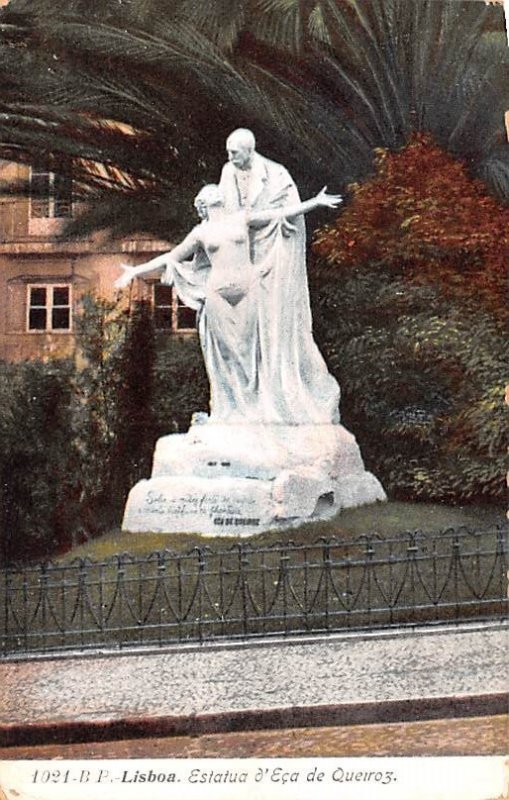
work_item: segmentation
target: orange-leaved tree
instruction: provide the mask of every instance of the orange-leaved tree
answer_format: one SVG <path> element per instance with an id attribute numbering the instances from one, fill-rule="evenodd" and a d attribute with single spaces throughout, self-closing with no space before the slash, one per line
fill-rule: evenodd
<path id="1" fill-rule="evenodd" d="M 509 352 L 505 331 L 507 266 L 509 262 L 509 208 L 488 194 L 482 183 L 469 177 L 466 164 L 441 150 L 427 135 L 418 134 L 402 151 L 378 151 L 375 175 L 362 184 L 352 186 L 349 204 L 333 224 L 323 228 L 316 237 L 313 248 L 317 258 L 314 292 L 318 306 L 317 334 L 343 387 L 343 416 L 361 440 L 370 464 L 395 496 L 448 500 L 498 499 L 504 496 L 504 431 L 506 411 L 503 400 Z"/>
<path id="2" fill-rule="evenodd" d="M 503 290 L 509 263 L 509 207 L 488 193 L 485 184 L 469 176 L 466 164 L 447 153 L 426 134 L 416 134 L 408 146 L 399 152 L 377 151 L 376 175 L 371 179 L 351 187 L 352 201 L 335 223 L 324 228 L 317 235 L 314 245 L 315 252 L 335 269 L 351 267 L 360 263 L 379 262 L 412 283 L 433 283 L 448 295 L 464 299 L 470 298 L 503 315 L 508 310 Z"/>

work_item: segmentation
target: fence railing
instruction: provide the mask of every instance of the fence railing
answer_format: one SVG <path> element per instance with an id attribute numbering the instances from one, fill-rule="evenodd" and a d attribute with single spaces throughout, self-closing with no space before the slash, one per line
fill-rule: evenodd
<path id="1" fill-rule="evenodd" d="M 415 532 L 385 540 L 373 534 L 350 541 L 323 538 L 310 544 L 282 543 L 261 547 L 242 542 L 217 551 L 205 545 L 181 554 L 165 550 L 140 558 L 125 553 L 97 563 L 85 558 L 0 571 L 1 655 L 25 655 L 106 647 L 159 646 L 171 643 L 219 639 L 368 629 L 494 618 L 507 612 L 507 539 L 502 527 L 483 531 L 453 530 L 430 534 Z"/>

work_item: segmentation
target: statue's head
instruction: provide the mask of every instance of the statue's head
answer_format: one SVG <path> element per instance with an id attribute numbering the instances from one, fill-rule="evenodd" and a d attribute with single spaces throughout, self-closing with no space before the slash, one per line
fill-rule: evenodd
<path id="1" fill-rule="evenodd" d="M 228 138 L 226 143 L 226 147 L 228 155 L 228 160 L 236 167 L 240 169 L 245 169 L 249 167 L 251 163 L 256 144 L 254 135 L 249 129 L 239 128 L 232 132 Z"/>
<path id="2" fill-rule="evenodd" d="M 220 206 L 224 205 L 224 197 L 220 187 L 216 184 L 208 184 L 202 188 L 195 198 L 194 205 L 201 219 L 206 219 L 208 216 L 208 208 L 215 206 Z"/>

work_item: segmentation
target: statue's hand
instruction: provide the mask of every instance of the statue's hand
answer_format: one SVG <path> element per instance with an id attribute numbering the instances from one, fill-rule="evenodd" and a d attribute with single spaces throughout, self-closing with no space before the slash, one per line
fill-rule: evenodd
<path id="1" fill-rule="evenodd" d="M 297 230 L 297 226 L 290 222 L 288 219 L 284 218 L 281 222 L 281 231 L 284 237 L 287 238 L 294 234 Z"/>
<path id="2" fill-rule="evenodd" d="M 118 289 L 125 288 L 133 280 L 136 275 L 135 268 L 131 266 L 122 264 L 120 266 L 122 267 L 123 273 L 114 283 L 114 287 Z"/>
<path id="3" fill-rule="evenodd" d="M 327 192 L 327 185 L 315 196 L 315 198 L 317 205 L 326 207 L 335 208 L 339 206 L 343 201 L 343 197 L 339 194 L 335 195 L 329 194 Z"/>

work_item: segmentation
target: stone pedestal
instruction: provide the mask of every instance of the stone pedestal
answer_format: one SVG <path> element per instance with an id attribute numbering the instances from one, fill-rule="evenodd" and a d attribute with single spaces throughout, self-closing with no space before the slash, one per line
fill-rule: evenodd
<path id="1" fill-rule="evenodd" d="M 340 425 L 270 425 L 214 424 L 200 415 L 186 434 L 174 434 L 159 439 L 156 447 L 151 479 L 139 482 L 130 492 L 124 515 L 123 530 L 133 532 L 198 532 L 208 536 L 227 535 L 250 535 L 270 528 L 292 526 L 317 517 L 330 516 L 342 509 L 385 500 L 386 496 L 378 480 L 365 469 L 355 437 Z"/>

